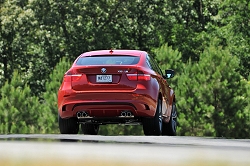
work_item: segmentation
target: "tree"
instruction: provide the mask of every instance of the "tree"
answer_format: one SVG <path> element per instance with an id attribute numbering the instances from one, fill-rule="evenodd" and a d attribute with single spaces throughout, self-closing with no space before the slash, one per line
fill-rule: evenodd
<path id="1" fill-rule="evenodd" d="M 250 49 L 249 51 L 250 37 L 249 29 L 250 27 L 249 21 L 250 13 L 250 6 L 248 0 L 224 0 L 219 6 L 219 10 L 218 15 L 214 16 L 213 19 L 214 21 L 211 23 L 213 31 L 210 33 L 212 38 L 216 37 L 220 39 L 223 45 L 228 47 L 232 55 L 237 56 L 240 60 L 240 64 L 238 70 L 240 71 L 241 75 L 247 78 L 250 72 Z"/>
<path id="2" fill-rule="evenodd" d="M 182 61 L 187 62 L 190 58 L 194 61 L 199 61 L 199 57 L 201 53 L 204 49 L 202 43 L 207 41 L 198 37 L 201 33 L 209 31 L 207 25 L 213 21 L 213 16 L 217 15 L 218 11 L 219 1 L 207 0 L 208 1 L 194 0 L 184 1 L 178 0 L 173 1 L 166 1 L 168 7 L 167 10 L 168 16 L 166 20 L 165 24 L 172 23 L 170 35 L 164 35 L 162 36 L 169 45 L 173 47 L 173 49 L 178 50 L 182 53 Z"/>
<path id="3" fill-rule="evenodd" d="M 212 45 L 201 54 L 200 61 L 195 63 L 189 62 L 187 66 L 178 80 L 178 84 L 177 95 L 181 97 L 178 102 L 181 111 L 179 111 L 181 119 L 180 123 L 181 129 L 181 135 L 189 135 L 212 136 L 222 137 L 245 138 L 249 137 L 249 127 L 247 121 L 247 112 L 244 111 L 247 106 L 247 102 L 245 99 L 247 96 L 246 92 L 247 88 L 247 83 L 236 70 L 238 67 L 238 60 L 236 56 L 231 55 L 228 49 L 222 49 L 221 47 Z"/>
<path id="4" fill-rule="evenodd" d="M 0 62 L 3 66 L 4 83 L 7 79 L 9 82 L 15 69 L 22 73 L 28 73 L 23 79 L 28 82 L 28 84 L 32 89 L 31 93 L 34 94 L 39 95 L 40 91 L 45 90 L 42 88 L 44 85 L 43 79 L 46 75 L 48 68 L 46 64 L 41 57 L 45 57 L 43 49 L 38 47 L 37 37 L 38 39 L 40 35 L 45 35 L 40 33 L 39 32 L 39 24 L 35 17 L 35 13 L 29 6 L 28 1 L 5 1 L 1 6 L 0 15 L 1 13 L 0 22 L 1 20 L 0 29 Z"/>
<path id="5" fill-rule="evenodd" d="M 39 101 L 37 97 L 31 96 L 31 91 L 28 85 L 22 81 L 21 75 L 16 71 L 15 71 L 12 78 L 10 82 L 7 81 L 1 89 L 0 112 L 0 132 L 4 134 L 15 133 L 46 133 L 50 131 L 51 118 L 51 114 L 49 112 L 45 112 Z"/>
<path id="6" fill-rule="evenodd" d="M 162 70 L 163 71 L 167 69 L 174 69 L 177 74 L 178 74 L 183 70 L 182 53 L 177 50 L 174 50 L 171 45 L 170 47 L 168 44 L 165 44 L 160 47 L 156 49 L 153 50 L 154 55 L 155 53 L 155 58 L 159 65 Z"/>
<path id="7" fill-rule="evenodd" d="M 247 121 L 247 122 L 246 126 L 250 126 L 250 100 L 248 100 L 250 97 L 250 76 L 249 74 L 248 79 L 247 88 L 248 86 L 247 91 L 245 100 L 247 100 L 248 101 L 248 105 L 245 109 L 245 113 Z"/>
<path id="8" fill-rule="evenodd" d="M 51 121 L 52 121 L 51 127 L 51 131 L 54 132 L 58 132 L 59 127 L 58 126 L 58 118 L 57 99 L 57 93 L 60 86 L 61 85 L 64 73 L 69 69 L 71 64 L 69 60 L 65 57 L 60 60 L 60 61 L 56 66 L 52 73 L 51 73 L 47 82 L 46 83 L 46 90 L 43 94 L 43 104 L 42 106 L 45 112 L 51 113 L 53 117 Z"/>
<path id="9" fill-rule="evenodd" d="M 3 65 L 4 76 L 5 80 L 10 80 L 12 74 L 15 69 L 20 69 L 20 71 L 26 71 L 29 67 L 30 62 L 34 59 L 27 51 L 29 43 L 32 38 L 29 33 L 32 31 L 33 25 L 35 23 L 34 16 L 33 12 L 27 8 L 27 10 L 23 9 L 17 1 L 5 1 L 1 6 L 0 15 L 1 13 L 0 22 L 1 20 L 0 33 L 0 53 L 1 51 L 0 57 L 0 61 Z"/>

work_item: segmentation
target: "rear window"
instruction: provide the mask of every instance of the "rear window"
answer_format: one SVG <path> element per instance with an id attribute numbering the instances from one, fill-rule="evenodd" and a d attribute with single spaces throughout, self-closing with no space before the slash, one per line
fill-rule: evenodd
<path id="1" fill-rule="evenodd" d="M 96 56 L 82 57 L 77 60 L 76 64 L 79 65 L 133 65 L 138 63 L 139 61 L 140 56 L 129 56 L 125 55 L 119 56 L 105 56 L 101 55 L 103 56 Z"/>

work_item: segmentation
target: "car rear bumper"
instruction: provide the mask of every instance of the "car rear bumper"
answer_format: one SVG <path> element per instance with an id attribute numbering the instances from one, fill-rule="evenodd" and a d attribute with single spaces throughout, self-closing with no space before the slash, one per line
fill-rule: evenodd
<path id="1" fill-rule="evenodd" d="M 58 111 L 61 117 L 64 118 L 77 117 L 77 113 L 82 111 L 87 112 L 89 117 L 100 118 L 108 118 L 106 117 L 112 118 L 112 117 L 116 118 L 120 117 L 122 111 L 130 111 L 134 117 L 154 117 L 155 113 L 157 102 L 154 98 L 149 95 L 131 92 L 93 92 L 95 93 L 89 92 L 85 92 L 83 93 L 73 93 L 65 95 L 58 100 Z M 60 93 L 58 96 L 62 96 Z"/>

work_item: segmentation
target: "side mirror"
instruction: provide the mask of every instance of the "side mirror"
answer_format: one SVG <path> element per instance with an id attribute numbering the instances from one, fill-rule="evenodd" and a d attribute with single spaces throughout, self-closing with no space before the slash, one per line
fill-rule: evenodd
<path id="1" fill-rule="evenodd" d="M 174 76 L 174 70 L 170 69 L 166 69 L 168 70 L 165 70 L 166 76 L 167 79 L 175 77 Z"/>

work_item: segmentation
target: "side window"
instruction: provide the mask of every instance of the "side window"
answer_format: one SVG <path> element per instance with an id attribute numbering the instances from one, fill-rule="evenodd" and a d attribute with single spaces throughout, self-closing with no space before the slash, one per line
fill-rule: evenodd
<path id="1" fill-rule="evenodd" d="M 153 58 L 153 62 L 154 62 L 156 67 L 159 74 L 163 76 L 163 74 L 160 68 L 154 59 Z"/>
<path id="2" fill-rule="evenodd" d="M 148 64 L 151 69 L 157 72 L 158 72 L 155 65 L 152 60 L 152 59 L 148 54 L 147 56 L 147 60 L 149 64 Z"/>
<path id="3" fill-rule="evenodd" d="M 161 70 L 157 64 L 154 60 L 155 59 L 151 58 L 148 54 L 147 56 L 147 61 L 149 62 L 150 66 L 149 67 L 156 72 L 163 76 L 163 74 Z"/>
<path id="4" fill-rule="evenodd" d="M 151 67 L 152 71 L 153 69 L 150 63 L 150 58 L 147 54 L 146 61 L 146 62 L 150 69 Z"/>

